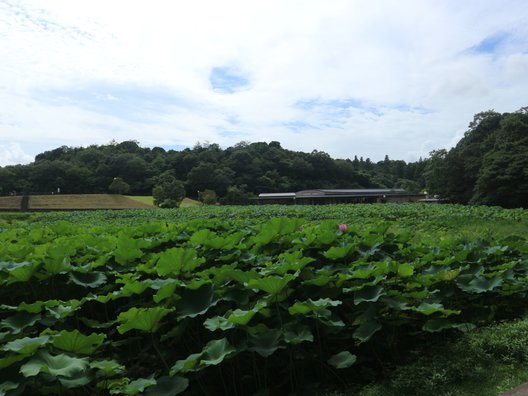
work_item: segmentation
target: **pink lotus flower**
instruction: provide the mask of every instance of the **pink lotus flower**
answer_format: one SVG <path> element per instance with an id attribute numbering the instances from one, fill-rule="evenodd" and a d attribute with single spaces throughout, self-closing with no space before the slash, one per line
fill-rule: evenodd
<path id="1" fill-rule="evenodd" d="M 346 232 L 348 229 L 348 225 L 343 223 L 342 223 L 338 225 L 339 230 L 342 232 Z"/>

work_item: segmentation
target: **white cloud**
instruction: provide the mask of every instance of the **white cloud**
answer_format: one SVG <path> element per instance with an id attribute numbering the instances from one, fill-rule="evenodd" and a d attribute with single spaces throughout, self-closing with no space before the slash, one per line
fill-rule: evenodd
<path id="1" fill-rule="evenodd" d="M 528 39 L 527 11 L 524 0 L 509 1 L 507 7 L 498 0 L 471 2 L 420 0 L 391 1 L 343 0 L 324 2 L 314 0 L 224 1 L 203 0 L 188 2 L 126 0 L 78 2 L 54 0 L 5 0 L 0 7 L 0 140 L 18 144 L 30 155 L 62 145 L 104 144 L 111 140 L 135 139 L 146 145 L 192 145 L 197 141 L 208 141 L 230 146 L 240 140 L 259 141 L 279 140 L 287 149 L 323 150 L 337 157 L 365 156 L 379 161 L 386 153 L 393 159 L 414 160 L 433 149 L 452 146 L 462 134 L 474 114 L 482 110 L 512 111 L 522 106 L 528 84 L 526 43 Z M 237 71 L 223 79 L 221 90 L 211 82 L 213 70 Z M 29 156 L 3 156 L 4 163 L 28 162 Z M 299 106 L 304 100 L 322 104 L 314 109 Z M 237 83 L 244 89 L 229 89 L 229 82 Z"/>
<path id="2" fill-rule="evenodd" d="M 26 153 L 22 148 L 20 144 L 16 142 L 6 143 L 0 142 L 0 166 L 5 166 L 5 165 L 21 163 L 26 163 L 32 161 L 33 157 Z"/>

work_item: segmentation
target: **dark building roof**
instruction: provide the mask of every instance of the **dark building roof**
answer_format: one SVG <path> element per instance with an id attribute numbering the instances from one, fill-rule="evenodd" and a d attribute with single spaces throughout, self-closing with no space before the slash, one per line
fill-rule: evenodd
<path id="1" fill-rule="evenodd" d="M 287 193 L 263 193 L 259 194 L 259 199 L 291 199 L 314 198 L 349 197 L 367 197 L 372 196 L 377 197 L 377 196 L 381 197 L 385 195 L 389 196 L 394 195 L 404 195 L 409 193 L 402 189 L 315 189 L 313 190 L 304 190 L 294 193 L 291 192 Z"/>
<path id="2" fill-rule="evenodd" d="M 304 190 L 300 191 L 295 194 L 296 198 L 309 197 L 324 197 L 347 196 L 380 196 L 385 195 L 406 194 L 405 190 L 401 189 L 318 189 L 316 190 Z"/>

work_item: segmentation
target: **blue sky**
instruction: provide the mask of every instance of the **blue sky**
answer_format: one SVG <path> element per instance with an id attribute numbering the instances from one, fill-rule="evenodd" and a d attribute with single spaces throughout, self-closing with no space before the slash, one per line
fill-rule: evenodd
<path id="1" fill-rule="evenodd" d="M 369 157 L 375 161 L 388 157 L 410 161 L 427 156 L 431 150 L 452 147 L 462 136 L 475 113 L 491 109 L 505 113 L 528 105 L 528 9 L 524 0 L 443 1 L 429 0 L 336 0 L 329 2 L 314 0 L 225 1 L 201 0 L 190 2 L 127 0 L 76 2 L 61 0 L 0 0 L 0 166 L 31 162 L 37 153 L 64 145 L 79 146 L 137 139 L 143 146 L 192 147 L 198 142 L 211 142 L 226 147 L 242 141 L 280 141 L 285 148 L 304 151 L 322 150 L 337 158 Z"/>

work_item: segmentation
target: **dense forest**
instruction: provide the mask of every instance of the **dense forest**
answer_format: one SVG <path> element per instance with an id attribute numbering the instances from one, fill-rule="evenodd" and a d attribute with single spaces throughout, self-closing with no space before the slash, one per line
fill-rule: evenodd
<path id="1" fill-rule="evenodd" d="M 387 158 L 375 164 L 370 159 L 356 158 L 343 160 L 331 158 L 327 153 L 315 150 L 309 153 L 291 151 L 282 148 L 279 142 L 239 143 L 224 150 L 216 144 L 197 144 L 193 148 L 180 151 L 171 150 L 167 151 L 162 148 L 142 148 L 135 140 L 105 145 L 73 148 L 65 146 L 37 155 L 33 164 L 9 166 L 0 169 L 1 188 L 4 195 L 12 190 L 21 193 L 49 193 L 60 188 L 61 193 L 106 193 L 115 178 L 119 178 L 129 185 L 129 194 L 140 195 L 150 195 L 158 180 L 168 174 L 183 182 L 187 196 L 197 198 L 198 191 L 213 190 L 220 197 L 224 197 L 234 190 L 252 195 L 265 192 L 295 191 L 312 188 L 353 188 L 398 187 L 413 191 L 423 189 L 424 182 L 421 177 L 425 163 L 421 161 L 408 164 L 403 161 L 394 161 Z"/>
<path id="2" fill-rule="evenodd" d="M 160 148 L 142 148 L 137 141 L 112 142 L 106 145 L 93 145 L 86 147 L 61 147 L 37 155 L 33 164 L 0 167 L 0 194 L 7 195 L 15 191 L 19 194 L 49 193 L 59 191 L 63 193 L 91 193 L 126 192 L 132 195 L 151 195 L 154 188 L 165 181 L 176 180 L 185 190 L 185 195 L 197 199 L 204 190 L 213 191 L 222 203 L 241 203 L 248 197 L 263 192 L 288 192 L 314 188 L 403 188 L 410 192 L 426 190 L 456 203 L 499 205 L 507 207 L 526 207 L 528 203 L 528 111 L 524 108 L 513 113 L 482 112 L 476 115 L 465 135 L 453 149 L 433 151 L 429 158 L 410 163 L 385 157 L 383 161 L 373 162 L 368 158 L 334 159 L 324 152 L 315 150 L 310 153 L 293 151 L 282 148 L 279 142 L 241 142 L 224 150 L 217 144 L 201 144 L 179 151 Z"/>
<path id="3" fill-rule="evenodd" d="M 423 176 L 426 181 L 427 189 L 455 203 L 472 204 L 499 205 L 505 207 L 528 207 L 528 108 L 524 107 L 513 113 L 500 113 L 489 111 L 476 114 L 463 138 L 450 150 L 434 150 L 427 160 Z"/>

